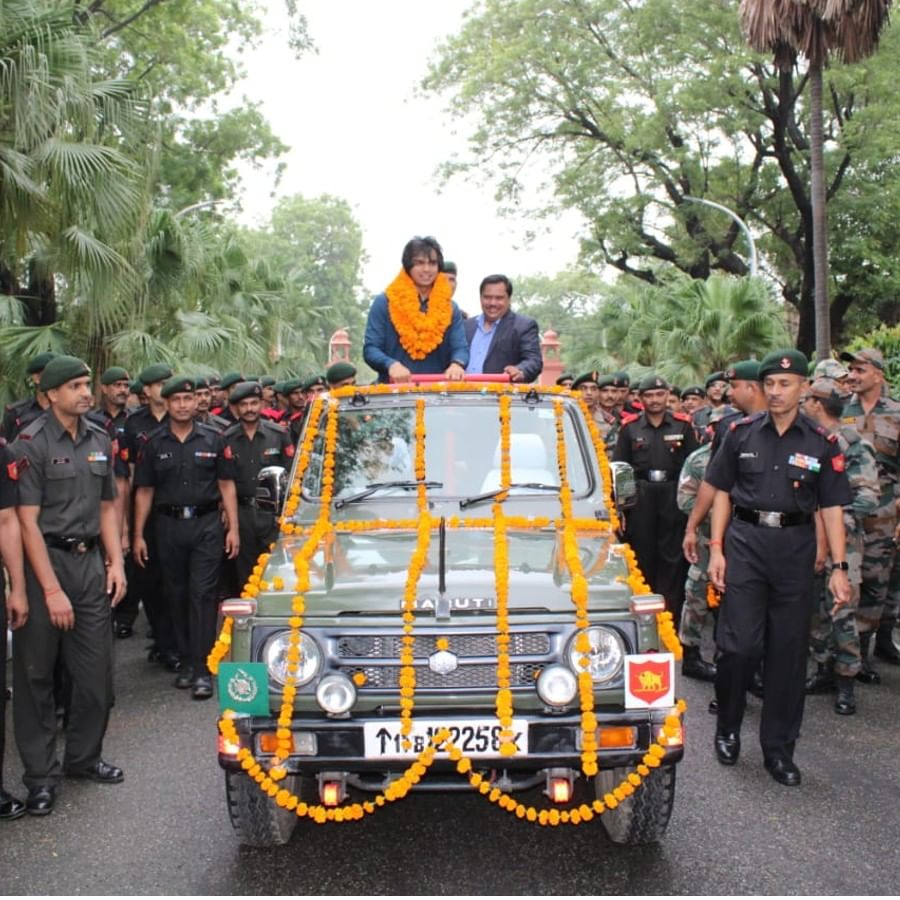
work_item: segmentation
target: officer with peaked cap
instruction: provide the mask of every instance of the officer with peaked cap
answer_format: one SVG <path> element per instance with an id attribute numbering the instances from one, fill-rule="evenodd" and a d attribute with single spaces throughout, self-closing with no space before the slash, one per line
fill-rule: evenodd
<path id="1" fill-rule="evenodd" d="M 49 405 L 45 395 L 39 388 L 39 381 L 44 368 L 57 354 L 51 351 L 45 351 L 35 356 L 28 365 L 26 371 L 35 390 L 35 395 L 15 402 L 6 407 L 0 434 L 8 443 L 12 443 L 18 434 L 24 427 L 44 413 Z"/>
<path id="2" fill-rule="evenodd" d="M 195 402 L 193 380 L 187 376 L 172 376 L 161 390 L 168 410 L 168 421 L 145 440 L 139 450 L 134 475 L 135 501 L 133 550 L 136 563 L 142 567 L 152 560 L 146 538 L 148 522 L 152 508 L 156 537 L 156 551 L 161 558 L 164 582 L 182 666 L 174 682 L 177 688 L 192 688 L 193 699 L 206 700 L 214 694 L 206 658 L 215 641 L 219 575 L 223 546 L 229 559 L 235 558 L 239 550 L 239 531 L 232 456 L 221 435 L 213 429 L 194 420 Z M 219 511 L 221 501 L 228 529 L 224 531 Z"/>
<path id="3" fill-rule="evenodd" d="M 262 389 L 258 383 L 244 382 L 235 386 L 230 398 L 237 408 L 239 421 L 227 429 L 223 436 L 226 446 L 231 451 L 236 486 L 240 537 L 240 551 L 236 559 L 237 584 L 242 588 L 250 575 L 260 553 L 265 552 L 277 535 L 277 512 L 259 507 L 257 500 L 257 475 L 266 466 L 279 466 L 289 470 L 294 454 L 294 443 L 287 429 L 261 417 Z"/>
<path id="4" fill-rule="evenodd" d="M 681 546 L 686 519 L 676 503 L 677 481 L 686 457 L 699 446 L 688 417 L 680 413 L 670 413 L 667 408 L 669 385 L 663 378 L 651 373 L 638 384 L 639 396 L 644 408 L 640 415 L 624 415 L 613 459 L 630 463 L 634 469 L 638 490 L 637 506 L 628 514 L 626 533 L 636 555 L 641 569 L 652 590 L 664 596 L 677 624 L 683 603 L 686 568 Z"/>
<path id="5" fill-rule="evenodd" d="M 809 628 L 814 603 L 813 584 L 816 553 L 816 515 L 821 520 L 832 561 L 829 586 L 839 607 L 851 602 L 842 507 L 852 499 L 837 438 L 799 413 L 799 402 L 807 385 L 808 362 L 802 353 L 791 349 L 773 352 L 762 360 L 759 371 L 769 410 L 735 421 L 706 469 L 705 480 L 717 489 L 712 511 L 709 576 L 716 589 L 724 591 L 716 633 L 718 651 L 716 685 L 718 717 L 714 746 L 720 764 L 735 765 L 740 754 L 740 732 L 748 688 L 760 659 L 764 658 L 765 682 L 760 731 L 765 766 L 775 780 L 786 787 L 800 785 L 801 774 L 793 759 L 803 713 Z"/>
<path id="6" fill-rule="evenodd" d="M 110 606 L 118 603 L 126 591 L 118 516 L 114 505 L 113 444 L 105 430 L 84 417 L 91 405 L 90 370 L 81 359 L 60 355 L 49 362 L 41 374 L 40 388 L 49 399 L 50 411 L 26 428 L 15 445 L 18 511 L 25 551 L 29 614 L 26 623 L 14 635 L 14 728 L 28 790 L 27 812 L 42 816 L 52 811 L 61 774 L 107 783 L 123 781 L 122 770 L 101 760 L 101 751 L 112 699 L 112 664 Z M 72 682 L 72 698 L 63 766 L 58 762 L 52 679 L 54 664 L 61 654 Z"/>

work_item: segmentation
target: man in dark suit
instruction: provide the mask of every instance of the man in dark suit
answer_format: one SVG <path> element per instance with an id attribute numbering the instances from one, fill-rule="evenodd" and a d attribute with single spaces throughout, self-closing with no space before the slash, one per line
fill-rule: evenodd
<path id="1" fill-rule="evenodd" d="M 466 338 L 469 345 L 470 357 L 466 370 L 467 374 L 507 374 L 513 382 L 529 383 L 535 380 L 542 370 L 543 362 L 539 339 L 537 322 L 532 318 L 513 313 L 510 308 L 513 286 L 506 276 L 497 274 L 484 278 L 480 286 L 481 314 L 464 321 Z"/>

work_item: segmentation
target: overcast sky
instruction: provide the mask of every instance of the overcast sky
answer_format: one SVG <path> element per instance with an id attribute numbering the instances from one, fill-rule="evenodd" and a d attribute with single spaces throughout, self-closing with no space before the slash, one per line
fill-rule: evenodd
<path id="1" fill-rule="evenodd" d="M 248 76 L 238 90 L 261 103 L 274 130 L 291 148 L 278 196 L 300 193 L 310 198 L 326 192 L 347 199 L 363 229 L 364 246 L 369 258 L 363 274 L 366 287 L 380 292 L 399 271 L 402 247 L 413 234 L 433 234 L 441 242 L 447 258 L 458 262 L 460 273 L 457 299 L 468 311 L 478 310 L 477 287 L 483 275 L 499 271 L 510 275 L 553 274 L 576 261 L 578 219 L 573 215 L 553 224 L 552 234 L 542 234 L 529 246 L 524 242 L 529 222 L 498 217 L 491 191 L 456 179 L 442 190 L 434 173 L 438 165 L 464 146 L 464 134 L 451 134 L 461 126 L 444 115 L 442 101 L 417 99 L 414 91 L 441 36 L 456 32 L 469 0 L 305 0 L 301 4 L 319 53 L 294 60 L 279 29 L 284 25 L 283 0 L 267 0 L 271 29 L 261 49 L 245 58 Z M 244 206 L 251 223 L 266 219 L 271 206 L 272 172 L 247 173 Z"/>

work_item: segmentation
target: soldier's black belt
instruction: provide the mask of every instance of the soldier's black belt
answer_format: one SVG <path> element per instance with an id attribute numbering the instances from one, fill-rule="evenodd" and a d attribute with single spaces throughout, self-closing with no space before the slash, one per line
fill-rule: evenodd
<path id="1" fill-rule="evenodd" d="M 62 550 L 74 554 L 83 554 L 91 551 L 99 546 L 100 540 L 99 536 L 85 538 L 49 535 L 44 535 L 44 540 L 47 547 Z"/>
<path id="2" fill-rule="evenodd" d="M 782 512 L 762 510 L 755 510 L 738 506 L 733 506 L 733 517 L 756 525 L 773 528 L 781 528 L 809 524 L 814 520 L 812 514 L 800 512 Z"/>
<path id="3" fill-rule="evenodd" d="M 172 518 L 183 519 L 193 519 L 218 511 L 218 503 L 213 503 L 197 506 L 189 506 L 159 505 L 154 507 L 155 511 Z"/>
<path id="4" fill-rule="evenodd" d="M 676 473 L 665 470 L 646 470 L 645 472 L 635 472 L 635 478 L 639 480 L 649 481 L 655 483 L 673 481 L 676 477 Z"/>

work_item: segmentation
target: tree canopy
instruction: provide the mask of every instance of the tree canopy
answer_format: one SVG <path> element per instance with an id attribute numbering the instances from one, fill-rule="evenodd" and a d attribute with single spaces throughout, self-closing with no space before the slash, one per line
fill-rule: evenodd
<path id="1" fill-rule="evenodd" d="M 798 67 L 783 72 L 745 46 L 738 27 L 737 4 L 728 0 L 642 0 L 481 0 L 470 9 L 461 32 L 447 39 L 422 86 L 447 98 L 452 112 L 474 125 L 470 156 L 448 161 L 444 174 L 480 172 L 498 180 L 498 198 L 514 205 L 521 200 L 529 172 L 550 171 L 551 205 L 576 209 L 584 215 L 583 262 L 589 266 L 610 266 L 648 284 L 658 283 L 668 267 L 702 280 L 713 272 L 746 275 L 745 247 L 738 227 L 723 215 L 693 202 L 690 197 L 706 197 L 734 209 L 756 232 L 766 271 L 799 314 L 798 346 L 808 351 L 813 345 L 813 273 L 808 131 L 804 123 L 806 72 Z M 900 171 L 882 161 L 895 158 L 900 120 L 900 101 L 891 85 L 900 46 L 900 31 L 887 29 L 881 52 L 854 67 L 836 65 L 826 74 L 825 157 L 832 232 L 832 317 L 838 334 L 861 289 L 875 278 L 895 282 L 900 266 L 896 230 L 883 228 L 877 215 L 862 224 L 862 209 L 880 195 L 892 207 L 900 190 Z M 875 299 L 896 318 L 898 305 L 880 290 Z"/>

